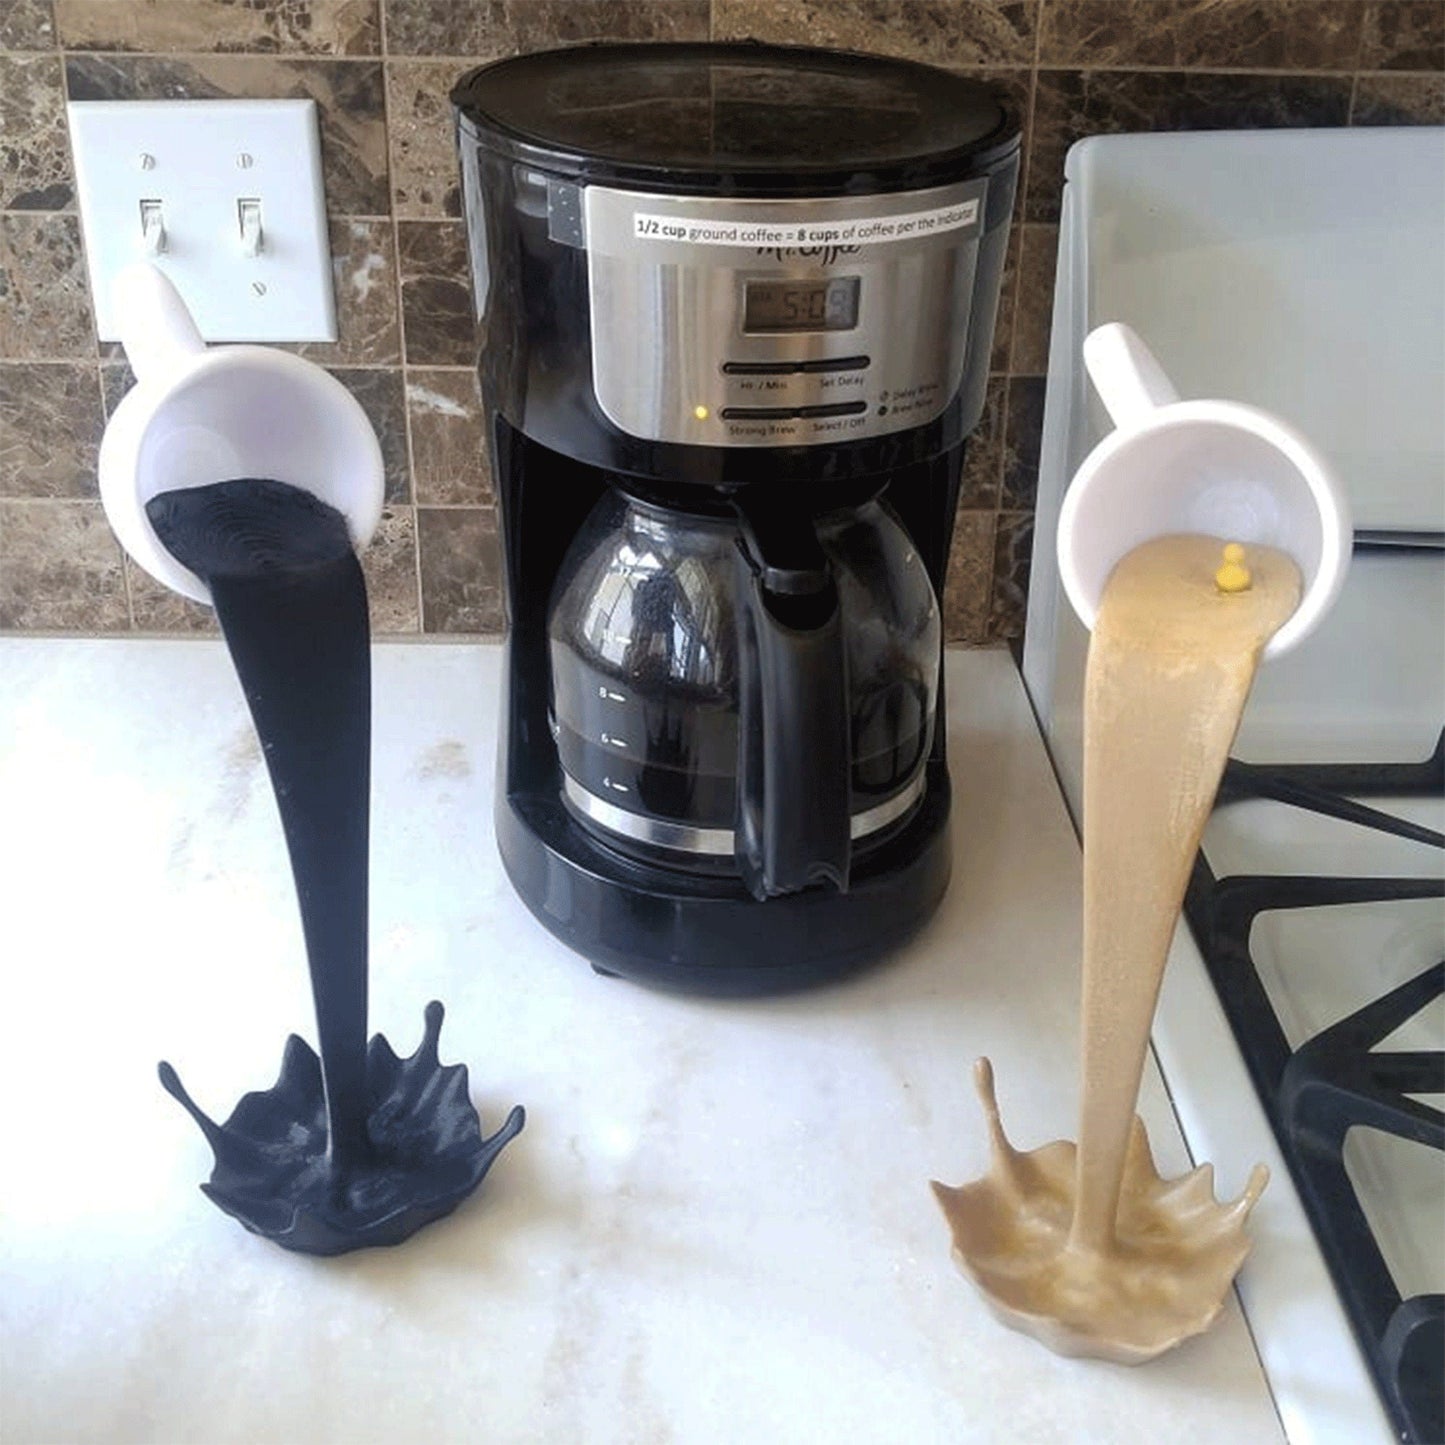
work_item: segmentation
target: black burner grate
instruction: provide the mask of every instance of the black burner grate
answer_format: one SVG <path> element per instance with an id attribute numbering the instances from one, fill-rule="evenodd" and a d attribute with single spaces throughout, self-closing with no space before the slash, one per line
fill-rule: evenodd
<path id="1" fill-rule="evenodd" d="M 1445 1150 L 1445 1114 L 1413 1096 L 1445 1093 L 1445 1054 L 1440 1051 L 1374 1051 L 1379 1043 L 1445 991 L 1445 961 L 1436 964 L 1291 1050 L 1249 951 L 1250 932 L 1256 916 L 1269 911 L 1445 896 L 1445 882 L 1437 878 L 1354 878 L 1249 875 L 1216 879 L 1202 853 L 1196 863 L 1186 901 L 1187 916 L 1380 1392 L 1402 1440 L 1421 1442 L 1445 1441 L 1445 1295 L 1421 1295 L 1402 1300 L 1345 1169 L 1342 1146 L 1349 1128 L 1365 1126 Z M 1430 758 L 1421 764 L 1258 766 L 1229 762 L 1216 806 L 1248 799 L 1272 800 L 1445 850 L 1445 836 L 1357 800 L 1439 794 L 1445 790 L 1445 731 Z"/>

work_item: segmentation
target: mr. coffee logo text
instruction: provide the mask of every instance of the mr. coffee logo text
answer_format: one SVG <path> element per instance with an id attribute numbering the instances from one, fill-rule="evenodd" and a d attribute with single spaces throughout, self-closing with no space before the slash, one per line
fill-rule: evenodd
<path id="1" fill-rule="evenodd" d="M 813 261 L 822 266 L 833 265 L 841 256 L 856 254 L 864 248 L 858 244 L 845 245 L 783 246 L 757 246 L 757 254 L 772 257 L 781 262 L 797 259 L 804 259 Z"/>

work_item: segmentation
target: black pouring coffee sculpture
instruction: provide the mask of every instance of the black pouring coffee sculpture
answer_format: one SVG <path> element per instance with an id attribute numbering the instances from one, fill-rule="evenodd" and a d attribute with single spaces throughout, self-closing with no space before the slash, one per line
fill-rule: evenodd
<path id="1" fill-rule="evenodd" d="M 157 535 L 171 553 L 207 583 L 261 742 L 278 803 L 297 889 L 317 1019 L 320 1053 L 291 1035 L 275 1086 L 245 1095 L 223 1125 L 199 1110 L 168 1063 L 160 1064 L 160 1081 L 200 1125 L 216 1157 L 205 1194 L 247 1228 L 291 1250 L 324 1255 L 402 1242 L 422 1226 L 449 1213 L 479 1185 L 495 1158 L 524 1125 L 524 1111 L 515 1106 L 498 1132 L 484 1138 L 463 1065 L 441 1065 L 438 1052 L 443 1006 L 428 1004 L 424 1039 L 414 1054 L 400 1059 L 379 1033 L 366 1043 L 370 756 L 370 654 L 365 584 L 341 514 L 304 490 L 273 481 L 244 479 L 161 494 L 145 508 Z"/>

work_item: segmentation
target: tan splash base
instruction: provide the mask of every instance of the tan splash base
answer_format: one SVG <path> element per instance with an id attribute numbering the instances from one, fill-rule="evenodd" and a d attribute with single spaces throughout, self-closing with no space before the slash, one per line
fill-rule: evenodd
<path id="1" fill-rule="evenodd" d="M 974 1078 L 989 1124 L 992 1161 L 988 1176 L 959 1188 L 931 1184 L 952 1231 L 953 1257 L 1003 1323 L 1032 1335 L 1060 1354 L 1101 1358 L 1127 1364 L 1143 1363 L 1207 1328 L 1219 1314 L 1232 1282 L 1250 1247 L 1244 1224 L 1266 1185 L 1269 1171 L 1256 1165 L 1241 1198 L 1223 1206 L 1214 1199 L 1212 1165 L 1206 1164 L 1173 1181 L 1159 1177 L 1142 1120 L 1135 1115 L 1126 1154 L 1114 1243 L 1103 1251 L 1070 1242 L 1077 1173 L 1076 1146 L 1059 1140 L 1030 1152 L 1017 1151 L 1008 1141 L 999 1118 L 991 1066 L 985 1058 L 975 1065 Z"/>

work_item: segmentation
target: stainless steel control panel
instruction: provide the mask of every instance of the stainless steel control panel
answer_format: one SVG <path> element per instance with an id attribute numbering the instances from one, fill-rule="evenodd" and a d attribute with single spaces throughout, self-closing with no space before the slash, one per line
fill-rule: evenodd
<path id="1" fill-rule="evenodd" d="M 862 439 L 925 424 L 941 413 L 962 382 L 987 179 L 979 178 L 955 185 L 906 193 L 799 200 L 757 200 L 670 196 L 590 186 L 583 193 L 584 236 L 588 257 L 594 390 L 602 410 L 619 428 L 640 438 L 712 446 L 800 445 Z"/>

